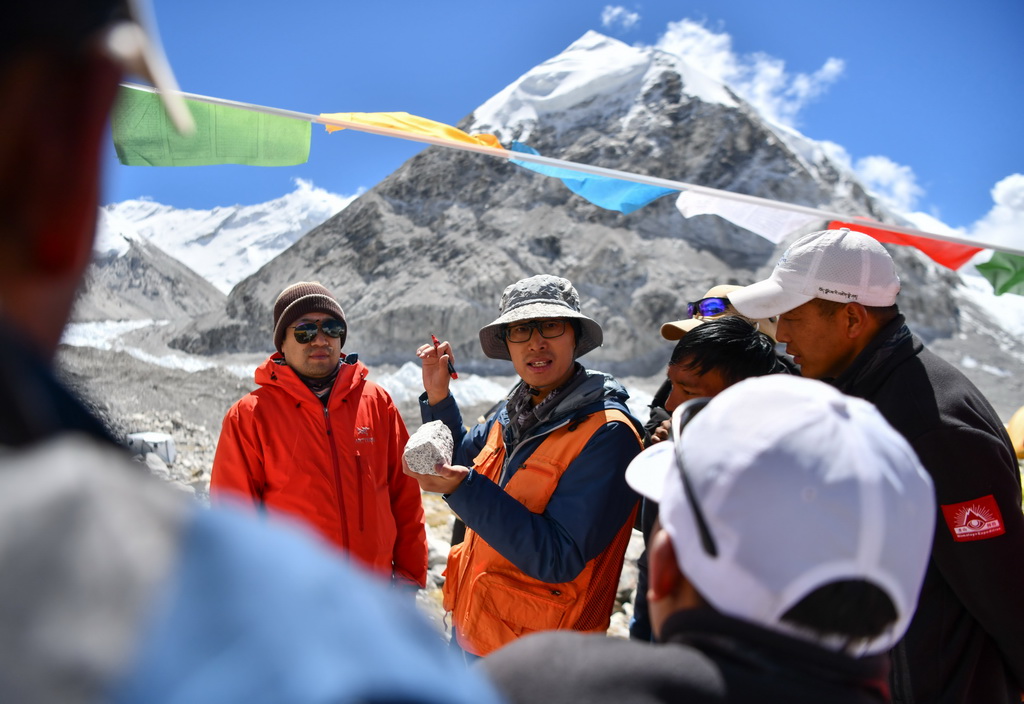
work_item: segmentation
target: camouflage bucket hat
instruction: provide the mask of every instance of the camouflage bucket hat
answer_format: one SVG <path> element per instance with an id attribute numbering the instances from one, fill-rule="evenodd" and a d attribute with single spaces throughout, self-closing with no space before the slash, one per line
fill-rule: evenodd
<path id="1" fill-rule="evenodd" d="M 489 358 L 511 360 L 503 334 L 505 327 L 509 324 L 528 320 L 554 318 L 577 320 L 581 329 L 577 341 L 575 356 L 579 357 L 600 346 L 603 341 L 603 332 L 599 324 L 581 313 L 580 298 L 575 288 L 567 279 L 545 274 L 541 274 L 521 280 L 505 289 L 502 295 L 498 318 L 480 330 L 479 336 L 483 352 Z"/>

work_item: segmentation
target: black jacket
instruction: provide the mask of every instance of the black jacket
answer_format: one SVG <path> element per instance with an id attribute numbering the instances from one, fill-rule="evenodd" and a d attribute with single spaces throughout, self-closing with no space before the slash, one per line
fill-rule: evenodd
<path id="1" fill-rule="evenodd" d="M 674 613 L 664 622 L 663 642 L 657 644 L 565 632 L 549 632 L 527 636 L 488 656 L 482 663 L 488 675 L 513 704 L 605 704 L 622 704 L 758 702 L 796 704 L 876 704 L 886 701 L 888 659 L 883 656 L 856 659 L 720 614 L 709 608 Z"/>
<path id="2" fill-rule="evenodd" d="M 22 447 L 37 443 L 64 432 L 80 432 L 111 444 L 116 444 L 106 428 L 82 403 L 58 381 L 36 352 L 11 331 L 4 323 L 0 320 L 0 349 L 5 350 L 5 360 L 0 366 L 0 446 Z"/>
<path id="3" fill-rule="evenodd" d="M 901 315 L 886 326 L 833 384 L 843 392 L 872 401 L 884 416 L 910 443 L 934 481 L 939 508 L 934 545 L 916 614 L 903 641 L 894 649 L 891 682 L 894 702 L 1019 703 L 1024 683 L 1024 516 L 1021 512 L 1021 485 L 1018 464 L 1003 425 L 986 399 L 962 373 L 926 349 L 906 328 Z M 973 506 L 997 521 L 991 531 L 954 539 L 958 516 Z"/>

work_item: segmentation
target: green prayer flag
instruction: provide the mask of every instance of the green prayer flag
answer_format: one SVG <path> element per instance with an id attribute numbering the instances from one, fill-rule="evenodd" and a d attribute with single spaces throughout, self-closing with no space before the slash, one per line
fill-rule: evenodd
<path id="1" fill-rule="evenodd" d="M 996 295 L 1001 295 L 1008 292 L 1024 296 L 1024 257 L 997 251 L 988 262 L 976 265 L 977 270 L 992 284 Z"/>
<path id="2" fill-rule="evenodd" d="M 258 166 L 287 166 L 305 163 L 308 159 L 310 145 L 311 125 L 308 121 L 272 115 L 254 111 L 190 100 L 185 101 L 196 122 L 196 131 L 188 137 L 178 134 L 166 115 L 158 95 L 151 92 L 121 87 L 112 118 L 112 136 L 120 164 L 136 166 L 190 166 L 224 164 L 238 164 Z"/>

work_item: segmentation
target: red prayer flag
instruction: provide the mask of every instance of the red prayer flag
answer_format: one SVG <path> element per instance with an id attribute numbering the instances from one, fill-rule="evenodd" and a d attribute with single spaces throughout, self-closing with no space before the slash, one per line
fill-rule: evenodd
<path id="1" fill-rule="evenodd" d="M 831 229 L 848 228 L 868 235 L 881 242 L 913 247 L 918 249 L 938 263 L 948 268 L 957 270 L 983 249 L 973 246 L 909 235 L 877 227 L 870 226 L 862 222 L 853 222 L 831 221 L 827 227 Z"/>

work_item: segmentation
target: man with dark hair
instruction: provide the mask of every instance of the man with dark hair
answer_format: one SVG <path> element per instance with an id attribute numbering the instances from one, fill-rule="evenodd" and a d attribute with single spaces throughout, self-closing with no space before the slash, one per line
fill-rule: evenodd
<path id="1" fill-rule="evenodd" d="M 691 331 L 706 323 L 728 317 L 736 317 L 749 323 L 753 328 L 769 337 L 774 342 L 776 319 L 772 318 L 760 319 L 750 319 L 739 314 L 728 298 L 728 294 L 742 287 L 735 285 L 722 284 L 711 287 L 699 300 L 686 303 L 687 317 L 665 323 L 661 326 L 660 333 L 665 340 L 680 341 Z M 681 388 L 676 382 L 675 377 L 682 371 L 672 363 L 677 360 L 670 360 L 667 377 L 652 399 L 650 416 L 644 428 L 650 433 L 654 433 L 664 421 L 668 420 L 674 408 L 687 399 Z M 662 430 L 656 439 L 663 439 L 666 431 Z"/>
<path id="2" fill-rule="evenodd" d="M 772 339 L 744 317 L 736 315 L 724 315 L 692 326 L 679 339 L 669 360 L 667 378 L 672 387 L 663 410 L 652 408 L 651 420 L 647 426 L 651 444 L 665 440 L 671 431 L 667 414 L 680 404 L 697 397 L 712 397 L 743 379 L 777 373 L 789 373 L 789 369 L 779 359 Z M 630 637 L 650 641 L 652 634 L 646 601 L 647 579 L 647 549 L 637 560 L 638 575 L 633 617 L 630 623 Z M 641 507 L 639 525 L 647 546 L 658 512 L 658 506 L 643 498 Z M 666 420 L 654 422 L 664 415 Z"/>
<path id="3" fill-rule="evenodd" d="M 273 340 L 277 351 L 255 370 L 256 388 L 229 408 L 223 423 L 212 470 L 211 499 L 218 502 L 242 497 L 247 504 L 294 516 L 316 529 L 328 541 L 410 594 L 426 585 L 427 545 L 419 484 L 403 472 L 402 452 L 410 435 L 388 392 L 367 378 L 370 370 L 353 354 L 343 354 L 348 329 L 344 312 L 332 293 L 318 282 L 297 282 L 283 289 L 273 306 Z"/>
<path id="4" fill-rule="evenodd" d="M 92 252 L 100 177 L 101 139 L 125 64 L 153 79 L 185 127 L 190 121 L 154 39 L 143 30 L 135 4 L 121 0 L 54 0 L 5 4 L 0 34 L 0 333 L 5 356 L 0 381 L 0 702 L 173 702 L 264 703 L 370 701 L 446 703 L 496 702 L 492 689 L 443 651 L 437 635 L 413 607 L 305 536 L 224 509 L 208 510 L 139 469 L 80 401 L 54 377 L 53 358 Z"/>
<path id="5" fill-rule="evenodd" d="M 956 369 L 929 351 L 909 330 L 895 302 L 901 285 L 890 255 L 877 241 L 862 233 L 843 229 L 815 232 L 798 239 L 783 254 L 769 278 L 729 294 L 734 306 L 745 315 L 780 315 L 776 334 L 807 377 L 825 380 L 843 392 L 869 400 L 910 443 L 934 481 L 940 508 L 932 555 L 917 613 L 903 641 L 893 651 L 892 687 L 894 702 L 1019 703 L 1024 685 L 1024 520 L 1021 510 L 1021 479 L 1009 437 L 994 410 L 974 385 Z"/>
<path id="6" fill-rule="evenodd" d="M 696 327 L 679 340 L 670 358 L 669 367 L 676 367 L 681 373 L 672 381 L 680 390 L 683 400 L 696 397 L 712 397 L 726 388 L 746 378 L 787 371 L 776 355 L 773 340 L 740 317 L 725 317 Z"/>
<path id="7" fill-rule="evenodd" d="M 660 524 L 651 542 L 649 604 L 659 643 L 554 633 L 530 635 L 492 654 L 482 665 L 513 703 L 696 702 L 887 703 L 887 649 L 901 637 L 911 619 L 924 576 L 935 517 L 934 487 L 909 445 L 867 401 L 845 396 L 822 382 L 785 375 L 772 375 L 738 382 L 714 398 L 688 401 L 673 412 L 672 439 L 647 449 L 630 464 L 626 477 L 632 487 L 661 506 Z"/>

